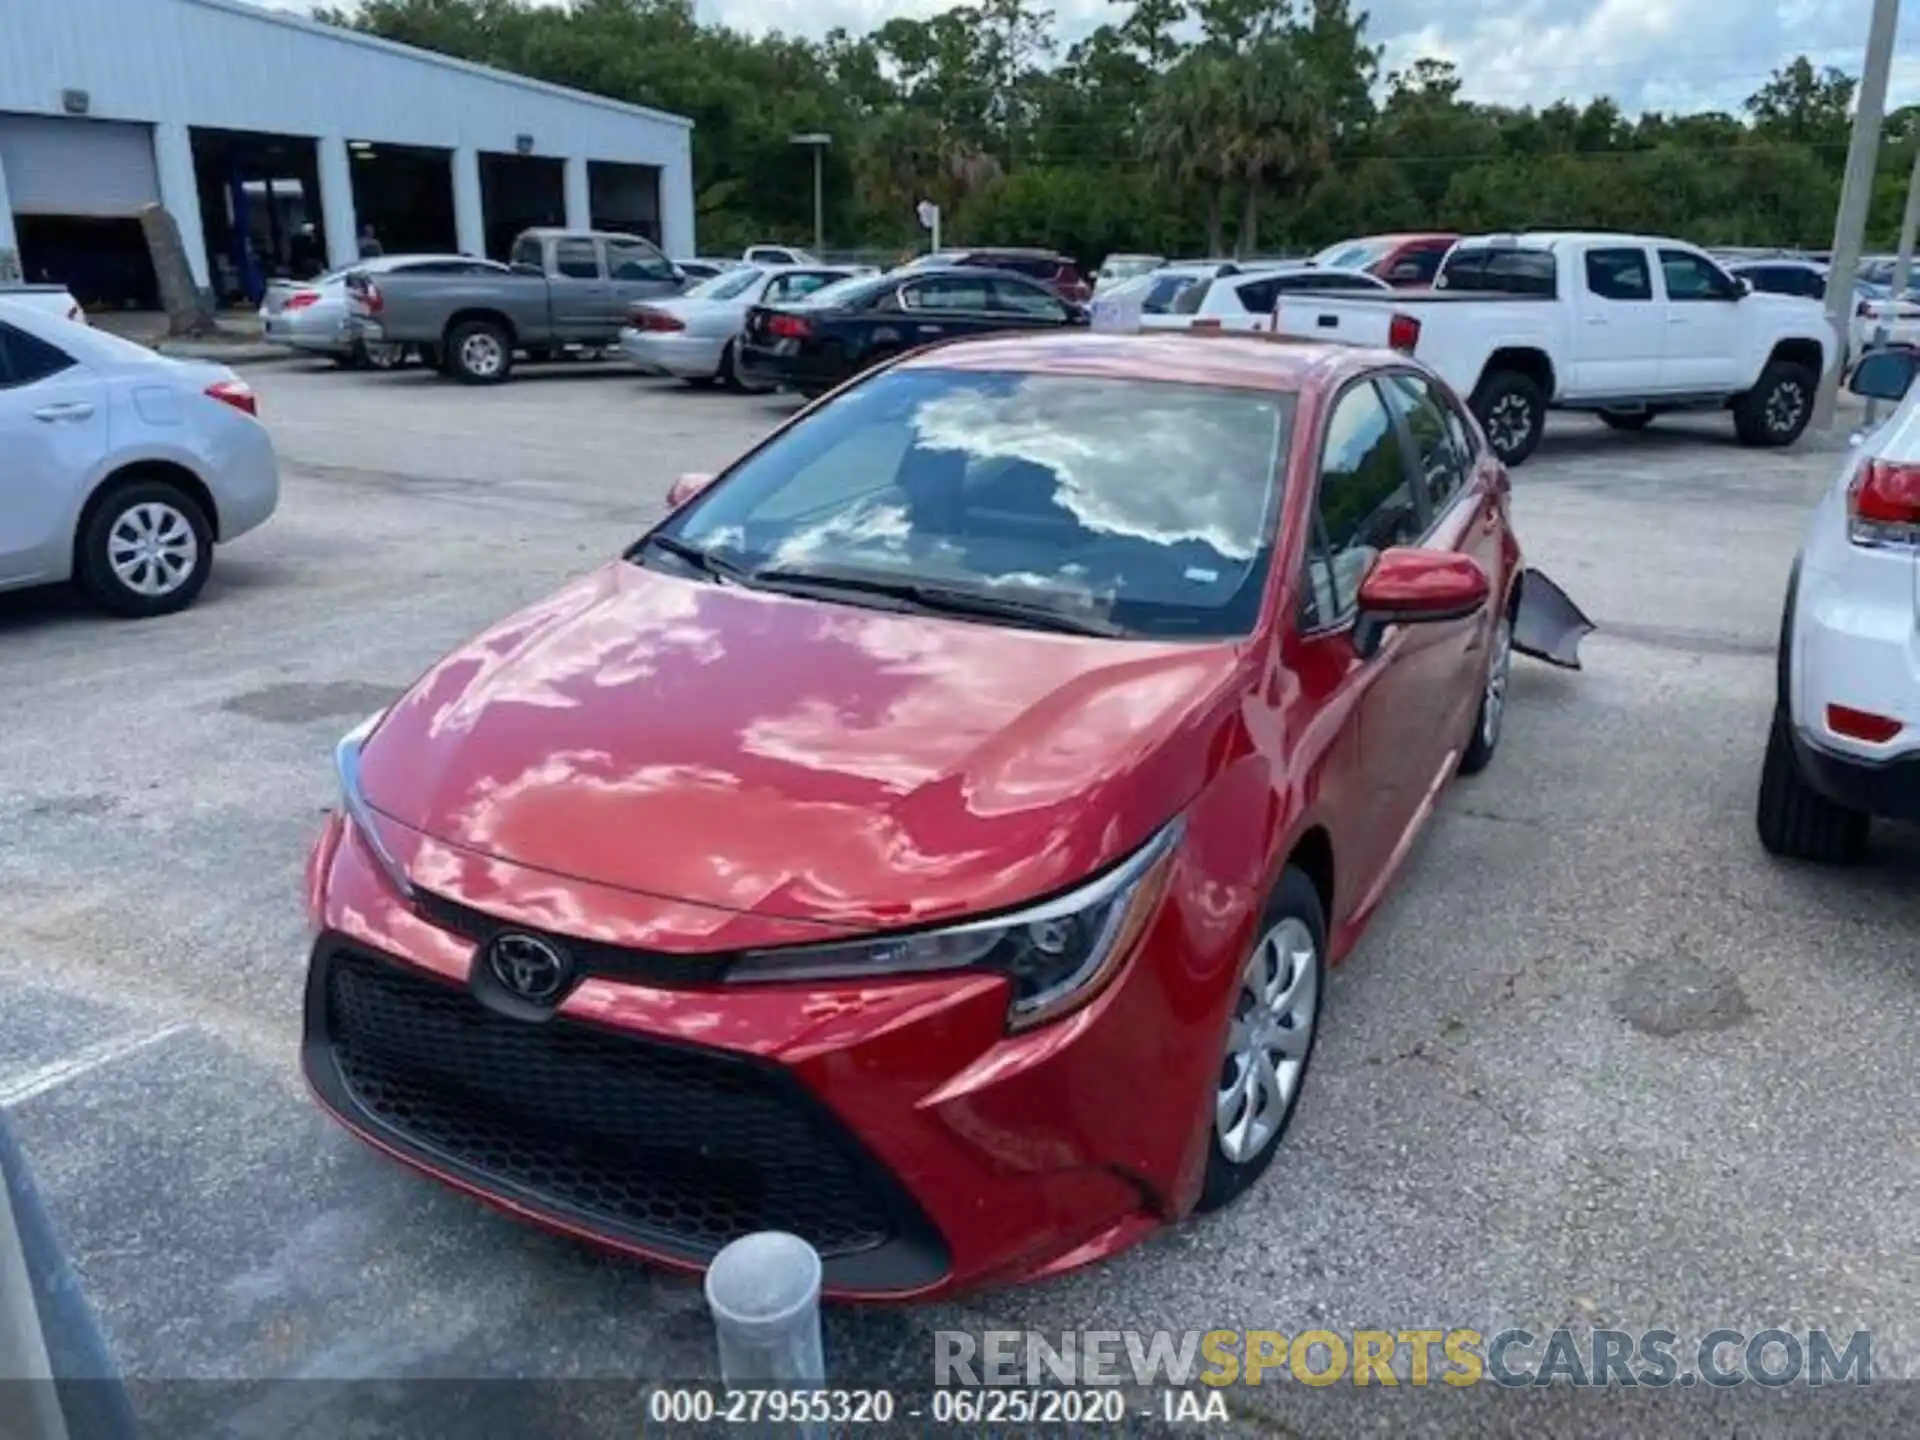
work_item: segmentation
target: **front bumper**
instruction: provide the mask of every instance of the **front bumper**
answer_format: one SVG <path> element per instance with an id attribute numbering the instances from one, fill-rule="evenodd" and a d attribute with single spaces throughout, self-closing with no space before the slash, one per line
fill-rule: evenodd
<path id="1" fill-rule="evenodd" d="M 309 869 L 309 903 L 316 929 L 302 1060 L 322 1104 L 363 1139 L 420 1170 L 542 1226 L 675 1268 L 700 1269 L 728 1240 L 760 1228 L 790 1228 L 822 1250 L 826 1292 L 840 1299 L 909 1299 L 1037 1277 L 1105 1257 L 1189 1207 L 1197 1192 L 1233 964 L 1200 961 L 1171 898 L 1116 981 L 1086 1008 L 1052 1025 L 1009 1037 L 1004 980 L 981 974 L 725 987 L 666 982 L 655 965 L 699 962 L 554 936 L 596 960 L 549 1020 L 537 1024 L 492 1013 L 471 988 L 475 957 L 490 930 L 511 926 L 547 936 L 542 913 L 501 888 L 479 910 L 462 901 L 402 901 L 378 875 L 357 836 L 331 819 Z M 685 906 L 578 884 L 567 909 L 602 926 L 642 912 L 692 933 Z M 411 874 L 503 873 L 399 826 L 381 833 Z M 1194 966 L 1219 976 L 1217 1004 L 1195 993 Z M 355 1004 L 353 987 L 382 999 L 378 1010 Z"/>

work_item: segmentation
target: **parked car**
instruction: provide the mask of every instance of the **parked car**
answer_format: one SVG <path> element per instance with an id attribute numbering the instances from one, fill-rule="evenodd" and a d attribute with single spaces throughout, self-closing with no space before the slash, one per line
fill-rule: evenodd
<path id="1" fill-rule="evenodd" d="M 1273 329 L 1275 306 L 1283 295 L 1299 292 L 1325 293 L 1338 292 L 1379 293 L 1391 290 L 1386 282 L 1365 271 L 1312 266 L 1300 261 L 1285 265 L 1209 276 L 1199 274 L 1180 287 L 1165 309 L 1143 310 L 1139 322 L 1143 329 L 1216 329 L 1260 331 Z"/>
<path id="2" fill-rule="evenodd" d="M 1548 408 L 1590 411 L 1616 429 L 1641 430 L 1662 412 L 1699 409 L 1729 409 L 1742 444 L 1784 446 L 1798 440 L 1811 416 L 1819 379 L 1839 355 L 1839 343 L 1824 315 L 1793 298 L 1752 293 L 1703 252 L 1681 241 L 1621 234 L 1542 232 L 1464 239 L 1448 255 L 1429 294 L 1282 296 L 1274 321 L 1281 335 L 1390 347 L 1420 357 L 1470 400 L 1506 464 L 1522 464 L 1538 444 Z"/>
<path id="3" fill-rule="evenodd" d="M 1342 241 L 1315 254 L 1309 262 L 1320 267 L 1364 271 L 1397 288 L 1425 287 L 1432 283 L 1447 252 L 1460 238 L 1458 234 L 1443 232 L 1377 235 Z"/>
<path id="4" fill-rule="evenodd" d="M 1114 286 L 1147 274 L 1166 265 L 1167 257 L 1151 254 L 1123 252 L 1108 255 L 1099 268 L 1093 283 L 1093 296 L 1098 297 Z"/>
<path id="5" fill-rule="evenodd" d="M 747 313 L 754 305 L 779 305 L 800 299 L 854 275 L 848 267 L 742 265 L 675 297 L 642 303 L 631 310 L 629 326 L 621 331 L 620 348 L 624 357 L 646 372 L 678 377 L 694 384 L 720 383 L 737 392 L 749 388 L 738 367 L 740 337 Z"/>
<path id="6" fill-rule="evenodd" d="M 737 367 L 747 384 L 794 390 L 805 397 L 822 394 L 860 372 L 908 350 L 942 339 L 997 331 L 1085 326 L 1088 315 L 1023 274 L 970 267 L 941 270 L 912 269 L 840 284 L 808 304 L 752 307 L 747 313 Z"/>
<path id="7" fill-rule="evenodd" d="M 1882 343 L 1920 344 L 1920 303 L 1910 298 L 1894 298 L 1888 288 L 1863 277 L 1855 280 L 1846 352 L 1841 361 L 1848 364 L 1882 337 Z M 1728 272 L 1760 293 L 1786 295 L 1824 304 L 1830 265 L 1787 257 L 1728 264 Z"/>
<path id="8" fill-rule="evenodd" d="M 0 505 L 0 590 L 71 581 L 96 605 L 118 616 L 147 617 L 178 611 L 195 600 L 210 574 L 214 548 L 264 523 L 276 509 L 280 485 L 274 448 L 257 415 L 254 393 L 233 371 L 219 365 L 168 359 L 145 347 L 14 300 L 0 299 L 0 456 L 4 456 L 6 502 Z"/>
<path id="9" fill-rule="evenodd" d="M 1510 657 L 1537 595 L 1511 528 L 1507 479 L 1472 418 L 1435 375 L 1393 353 L 1324 351 L 1243 337 L 1046 335 L 978 339 L 905 356 L 792 420 L 715 478 L 683 477 L 668 516 L 624 555 L 463 646 L 339 745 L 340 811 L 327 819 L 307 869 L 312 934 L 302 1064 L 321 1105 L 385 1154 L 537 1224 L 668 1265 L 696 1270 L 743 1233 L 787 1230 L 817 1248 L 830 1297 L 901 1300 L 1052 1274 L 1114 1254 L 1167 1221 L 1228 1204 L 1269 1168 L 1303 1090 L 1332 966 L 1348 956 L 1442 786 L 1493 761 L 1505 726 Z"/>
<path id="10" fill-rule="evenodd" d="M 1895 404 L 1894 410 L 1854 447 L 1816 508 L 1789 578 L 1778 660 L 1778 690 L 1759 787 L 1757 826 L 1764 848 L 1777 855 L 1823 862 L 1851 862 L 1864 854 L 1874 816 L 1920 823 L 1920 398 L 1913 384 L 1920 354 L 1900 347 L 1870 352 L 1859 361 L 1848 382 L 1854 394 Z"/>
<path id="11" fill-rule="evenodd" d="M 0 283 L 0 301 L 25 306 L 81 324 L 88 324 L 88 319 L 84 309 L 65 286 L 56 284 Z"/>
<path id="12" fill-rule="evenodd" d="M 748 247 L 742 254 L 741 263 L 757 265 L 803 266 L 816 265 L 822 263 L 811 252 L 796 246 L 761 244 Z"/>
<path id="13" fill-rule="evenodd" d="M 1084 304 L 1091 300 L 1093 292 L 1072 259 L 1051 250 L 997 247 L 940 250 L 918 257 L 899 269 L 912 270 L 975 266 L 1019 273 L 1046 285 L 1062 299 L 1074 304 Z"/>
<path id="14" fill-rule="evenodd" d="M 408 347 L 392 344 L 368 344 L 356 335 L 347 286 L 348 275 L 356 271 L 371 277 L 387 275 L 480 276 L 507 274 L 509 266 L 492 260 L 456 254 L 433 255 L 392 255 L 369 258 L 306 282 L 278 279 L 269 283 L 259 310 L 264 339 L 306 353 L 323 356 L 344 367 L 389 370 L 406 362 Z"/>
<path id="15" fill-rule="evenodd" d="M 536 229 L 523 233 L 512 246 L 510 271 L 455 275 L 373 274 L 358 266 L 347 277 L 355 338 L 364 345 L 393 344 L 419 347 L 450 377 L 472 384 L 495 384 L 509 379 L 517 354 L 537 361 L 550 358 L 570 347 L 612 349 L 634 302 L 680 293 L 686 282 L 680 270 L 649 240 L 624 234 Z"/>

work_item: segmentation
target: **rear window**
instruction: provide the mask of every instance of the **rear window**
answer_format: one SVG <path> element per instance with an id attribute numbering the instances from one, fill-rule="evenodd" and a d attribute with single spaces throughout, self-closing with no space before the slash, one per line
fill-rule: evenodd
<path id="1" fill-rule="evenodd" d="M 1316 253 L 1310 260 L 1313 265 L 1324 268 L 1365 269 L 1386 255 L 1392 242 L 1342 242 Z"/>
<path id="2" fill-rule="evenodd" d="M 1442 266 L 1435 282 L 1436 288 L 1550 298 L 1557 296 L 1556 260 L 1553 252 L 1541 249 L 1497 248 L 1488 246 L 1454 250 Z"/>
<path id="3" fill-rule="evenodd" d="M 764 445 L 663 527 L 663 533 L 720 554 L 746 569 L 857 575 L 1002 598 L 1104 622 L 1131 636 L 1189 638 L 1245 635 L 1257 622 L 1269 569 L 1295 401 L 1287 394 L 1130 379 L 915 369 L 890 371 L 846 393 Z"/>
<path id="4" fill-rule="evenodd" d="M 1198 314 L 1214 282 L 1203 278 L 1194 281 L 1174 298 L 1167 313 L 1182 314 Z"/>

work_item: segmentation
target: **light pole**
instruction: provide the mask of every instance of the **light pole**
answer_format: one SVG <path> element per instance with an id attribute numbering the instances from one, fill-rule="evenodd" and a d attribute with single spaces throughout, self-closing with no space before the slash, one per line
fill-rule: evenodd
<path id="1" fill-rule="evenodd" d="M 821 256 L 824 250 L 823 158 L 825 149 L 831 144 L 831 135 L 820 131 L 791 135 L 791 143 L 811 149 L 813 157 L 814 251 L 816 258 Z"/>

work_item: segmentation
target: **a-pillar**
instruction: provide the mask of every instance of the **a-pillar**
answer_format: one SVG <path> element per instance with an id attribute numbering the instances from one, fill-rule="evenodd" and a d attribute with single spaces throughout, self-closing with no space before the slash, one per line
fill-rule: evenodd
<path id="1" fill-rule="evenodd" d="M 322 216 L 330 268 L 338 269 L 353 265 L 359 258 L 358 230 L 349 153 L 345 138 L 338 136 L 327 136 L 315 141 Z"/>
<path id="2" fill-rule="evenodd" d="M 453 201 L 456 232 L 456 247 L 461 253 L 476 257 L 486 257 L 487 249 L 483 196 L 478 153 L 471 145 L 455 149 L 451 156 Z"/>
<path id="3" fill-rule="evenodd" d="M 195 286 L 204 291 L 211 287 L 208 252 L 204 233 L 199 192 L 189 129 L 183 124 L 160 123 L 154 126 L 153 138 L 160 202 L 173 217 Z"/>
<path id="4" fill-rule="evenodd" d="M 564 163 L 564 189 L 566 225 L 569 230 L 584 231 L 592 229 L 591 196 L 587 160 L 582 156 L 569 156 Z"/>

